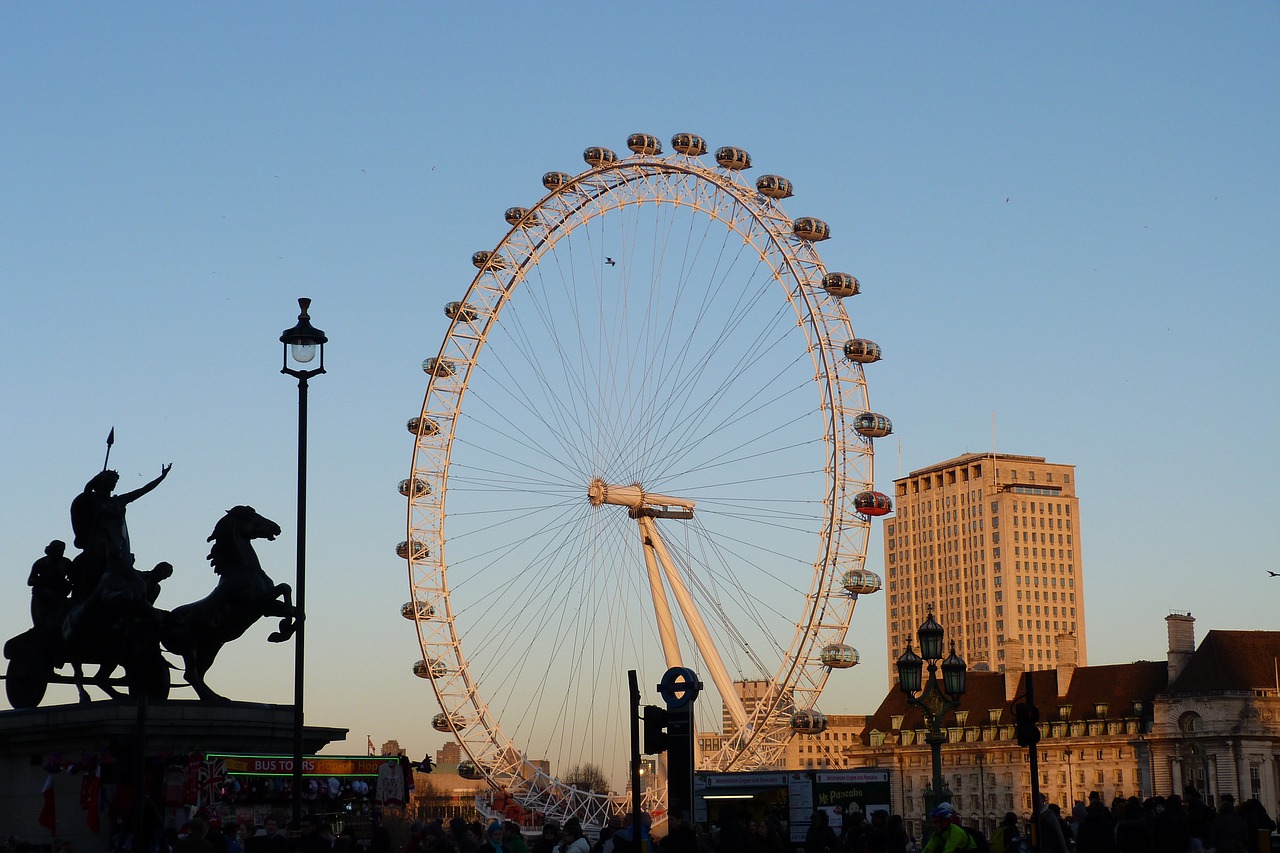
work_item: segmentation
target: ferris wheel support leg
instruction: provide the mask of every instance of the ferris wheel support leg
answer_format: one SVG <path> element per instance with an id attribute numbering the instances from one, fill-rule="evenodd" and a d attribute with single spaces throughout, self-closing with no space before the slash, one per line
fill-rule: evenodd
<path id="1" fill-rule="evenodd" d="M 645 523 L 648 519 L 641 518 L 639 526 L 640 534 L 657 624 L 666 663 L 669 668 L 683 665 L 670 605 L 661 580 L 661 575 L 651 538 L 645 531 Z"/>
<path id="2" fill-rule="evenodd" d="M 694 601 L 670 557 L 651 517 L 639 516 L 638 521 L 646 541 L 651 542 L 689 630 L 728 711 L 739 731 L 746 731 L 748 724 L 748 715 L 744 705 L 702 619 Z"/>

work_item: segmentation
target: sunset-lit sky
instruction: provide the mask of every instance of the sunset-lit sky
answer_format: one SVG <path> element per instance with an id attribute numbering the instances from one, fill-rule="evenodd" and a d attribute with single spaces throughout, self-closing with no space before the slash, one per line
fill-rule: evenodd
<path id="1" fill-rule="evenodd" d="M 825 218 L 834 233 L 821 252 L 829 267 L 855 273 L 864 290 L 849 306 L 855 330 L 883 345 L 886 359 L 868 369 L 872 407 L 894 419 L 895 437 L 877 443 L 877 483 L 964 452 L 997 449 L 1077 465 L 1090 664 L 1164 658 L 1167 613 L 1189 609 L 1198 628 L 1280 629 L 1280 523 L 1280 380 L 1280 7 L 1271 2 L 1011 4 L 460 4 L 420 3 L 0 4 L 0 482 L 4 483 L 0 631 L 6 639 L 29 626 L 26 572 L 50 538 L 70 539 L 68 504 L 101 465 L 109 428 L 122 489 L 136 488 L 173 462 L 169 480 L 129 511 L 138 560 L 176 565 L 159 603 L 172 608 L 212 588 L 205 538 L 225 508 L 247 502 L 285 527 L 283 539 L 257 548 L 270 575 L 292 580 L 297 386 L 279 373 L 281 331 L 294 324 L 301 295 L 332 342 L 310 396 L 308 722 L 351 729 L 341 753 L 394 737 L 414 754 L 441 746 L 430 689 L 409 672 L 420 651 L 398 607 L 409 597 L 404 563 L 393 554 L 406 524 L 397 482 L 409 474 L 412 445 L 403 425 L 422 405 L 421 359 L 436 352 L 447 323 L 440 309 L 472 280 L 471 251 L 491 247 L 505 231 L 503 209 L 538 199 L 545 170 L 580 171 L 586 145 L 624 149 L 627 134 L 691 132 L 751 151 L 757 174 L 779 172 L 796 185 L 787 212 Z M 292 649 L 266 645 L 266 622 L 223 652 L 209 683 L 234 699 L 291 702 Z M 849 636 L 864 658 L 823 700 L 827 713 L 870 713 L 887 687 L 883 600 L 863 598 Z M 878 527 L 867 565 L 883 571 Z"/>

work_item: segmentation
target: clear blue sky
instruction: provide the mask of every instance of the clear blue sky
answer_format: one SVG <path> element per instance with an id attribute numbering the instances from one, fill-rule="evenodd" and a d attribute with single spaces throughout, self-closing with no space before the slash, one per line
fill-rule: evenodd
<path id="1" fill-rule="evenodd" d="M 501 237 L 503 209 L 538 199 L 544 170 L 580 171 L 584 146 L 623 148 L 628 132 L 690 132 L 750 150 L 759 169 L 794 181 L 788 213 L 822 216 L 834 230 L 822 257 L 860 278 L 865 291 L 851 307 L 855 329 L 885 347 L 886 359 L 869 371 L 872 407 L 893 417 L 898 435 L 878 444 L 878 481 L 990 444 L 995 412 L 998 449 L 1077 465 L 1090 663 L 1163 658 L 1167 612 L 1190 609 L 1198 628 L 1277 629 L 1280 511 L 1280 333 L 1280 7 L 1274 3 L 880 4 L 421 4 L 5 4 L 0 7 L 0 435 L 0 481 L 6 485 L 0 553 L 9 571 L 0 620 L 6 638 L 28 626 L 25 572 L 50 538 L 70 539 L 67 505 L 101 464 L 107 429 L 118 430 L 112 461 L 129 489 L 175 463 L 169 481 L 130 512 L 138 558 L 177 565 L 160 604 L 190 602 L 212 587 L 204 539 L 226 507 L 249 502 L 287 528 L 283 540 L 258 548 L 277 581 L 291 578 L 297 392 L 279 370 L 279 333 L 295 321 L 297 296 L 312 297 L 314 322 L 330 334 L 329 374 L 312 384 L 308 720 L 352 729 L 343 752 L 394 737 L 415 753 L 440 746 L 426 685 L 408 673 L 419 651 L 398 606 L 409 597 L 403 564 L 392 552 L 405 527 L 397 481 L 409 473 L 411 444 L 402 424 L 419 409 L 425 378 L 418 367 L 446 330 L 441 305 L 460 296 L 474 273 L 468 256 Z M 267 646 L 265 623 L 224 653 L 209 680 L 233 698 L 283 703 L 291 700 L 291 650 Z M 866 661 L 823 701 L 827 712 L 871 712 L 886 685 L 883 602 L 864 599 L 849 637 Z M 882 570 L 878 529 L 868 564 Z"/>

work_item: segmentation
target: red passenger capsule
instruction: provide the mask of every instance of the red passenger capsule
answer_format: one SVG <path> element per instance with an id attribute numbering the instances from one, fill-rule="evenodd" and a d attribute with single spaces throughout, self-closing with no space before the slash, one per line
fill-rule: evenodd
<path id="1" fill-rule="evenodd" d="M 892 512 L 893 508 L 892 500 L 888 495 L 875 491 L 864 491 L 855 495 L 854 502 L 855 512 L 867 516 L 882 516 Z"/>

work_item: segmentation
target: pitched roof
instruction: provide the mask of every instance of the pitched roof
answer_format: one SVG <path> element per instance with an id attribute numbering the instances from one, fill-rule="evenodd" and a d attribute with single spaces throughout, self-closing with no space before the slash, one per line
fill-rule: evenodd
<path id="1" fill-rule="evenodd" d="M 1168 691 L 1172 694 L 1183 694 L 1213 692 L 1238 692 L 1268 689 L 1280 691 L 1280 679 L 1277 675 L 1277 669 L 1280 664 L 1280 631 L 1246 631 L 1210 630 Z"/>
<path id="2" fill-rule="evenodd" d="M 1057 669 L 1039 670 L 1027 674 L 1032 680 L 1035 703 L 1040 710 L 1040 721 L 1059 720 L 1058 705 L 1071 705 L 1070 720 L 1097 719 L 1096 708 L 1099 704 L 1107 704 L 1106 718 L 1117 719 L 1134 716 L 1132 709 L 1135 702 L 1143 703 L 1143 716 L 1150 716 L 1153 698 L 1165 690 L 1167 683 L 1167 663 L 1140 661 L 1126 664 L 1076 668 L 1065 696 L 1059 696 Z M 991 711 L 1000 710 L 999 725 L 1011 725 L 1014 720 L 1013 705 L 1025 701 L 1025 680 L 1020 684 L 1018 694 L 1013 700 L 1006 700 L 1004 672 L 969 671 L 965 692 L 958 710 L 968 712 L 965 727 L 994 725 Z M 901 729 L 920 729 L 926 727 L 922 711 L 907 704 L 906 697 L 894 683 L 876 711 L 868 717 L 862 740 L 868 744 L 870 731 L 890 732 L 894 730 L 893 718 L 902 715 Z M 947 715 L 948 725 L 955 725 L 953 716 Z"/>

